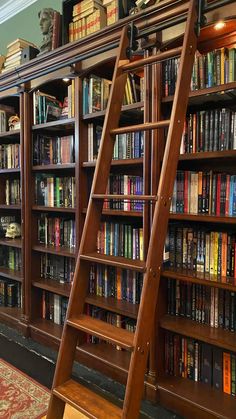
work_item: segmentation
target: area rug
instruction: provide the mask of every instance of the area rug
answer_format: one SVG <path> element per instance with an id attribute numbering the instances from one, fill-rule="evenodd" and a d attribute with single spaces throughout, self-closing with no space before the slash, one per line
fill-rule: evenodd
<path id="1" fill-rule="evenodd" d="M 0 419 L 40 419 L 46 414 L 50 396 L 50 392 L 48 390 L 26 375 L 0 358 Z"/>

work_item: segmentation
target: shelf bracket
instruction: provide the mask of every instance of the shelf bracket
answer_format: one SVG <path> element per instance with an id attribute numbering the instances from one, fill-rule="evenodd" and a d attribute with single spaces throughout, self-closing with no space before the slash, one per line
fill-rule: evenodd
<path id="1" fill-rule="evenodd" d="M 198 37 L 200 34 L 201 27 L 205 25 L 207 21 L 207 19 L 203 12 L 205 8 L 205 0 L 199 0 L 197 4 L 197 13 L 198 17 L 195 28 L 195 32 Z"/>

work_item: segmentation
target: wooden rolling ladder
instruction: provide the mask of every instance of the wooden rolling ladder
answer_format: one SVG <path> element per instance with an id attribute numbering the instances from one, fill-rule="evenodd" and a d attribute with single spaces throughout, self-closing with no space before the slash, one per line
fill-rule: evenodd
<path id="1" fill-rule="evenodd" d="M 182 47 L 164 52 L 142 59 L 137 62 L 129 62 L 126 55 L 126 49 L 130 46 L 126 27 L 122 32 L 118 54 L 114 71 L 112 85 L 105 119 L 100 147 L 79 251 L 71 294 L 59 352 L 47 419 L 62 419 L 66 402 L 90 418 L 109 419 L 121 418 L 132 419 L 138 418 L 143 389 L 150 339 L 154 324 L 155 310 L 157 301 L 164 245 L 168 225 L 169 211 L 178 161 L 180 145 L 187 106 L 190 83 L 197 42 L 196 26 L 198 19 L 198 0 L 192 0 L 184 3 L 187 16 L 186 28 Z M 107 195 L 106 191 L 116 134 L 157 129 L 168 127 L 168 132 L 157 195 L 149 196 Z M 91 263 L 98 263 L 132 270 L 144 273 L 143 287 L 135 334 L 84 314 L 84 308 Z M 170 120 L 165 120 L 118 128 L 121 109 L 128 72 L 138 67 L 167 59 L 181 54 L 179 71 Z M 152 227 L 146 262 L 99 254 L 96 251 L 97 233 L 99 229 L 104 199 L 152 201 L 156 202 L 154 211 Z M 123 408 L 119 408 L 71 379 L 72 369 L 76 347 L 79 343 L 79 336 L 84 332 L 119 346 L 126 350 L 131 352 L 131 358 Z"/>

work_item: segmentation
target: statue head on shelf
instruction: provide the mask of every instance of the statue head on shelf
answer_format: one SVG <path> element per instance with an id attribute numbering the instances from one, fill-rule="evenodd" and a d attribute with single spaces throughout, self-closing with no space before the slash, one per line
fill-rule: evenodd
<path id="1" fill-rule="evenodd" d="M 53 21 L 54 9 L 50 8 L 44 8 L 38 13 L 40 28 L 43 35 L 43 39 L 41 44 L 40 47 L 40 53 L 51 51 L 52 47 L 53 24 Z"/>
<path id="2" fill-rule="evenodd" d="M 21 235 L 21 227 L 19 223 L 13 222 L 8 225 L 6 232 L 5 237 L 10 238 L 20 237 Z"/>

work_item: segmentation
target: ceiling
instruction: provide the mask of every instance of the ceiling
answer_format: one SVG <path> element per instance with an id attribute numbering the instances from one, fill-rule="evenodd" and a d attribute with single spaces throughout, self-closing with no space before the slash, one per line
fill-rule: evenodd
<path id="1" fill-rule="evenodd" d="M 0 24 L 4 22 L 12 17 L 24 9 L 37 1 L 38 0 L 0 0 Z"/>

